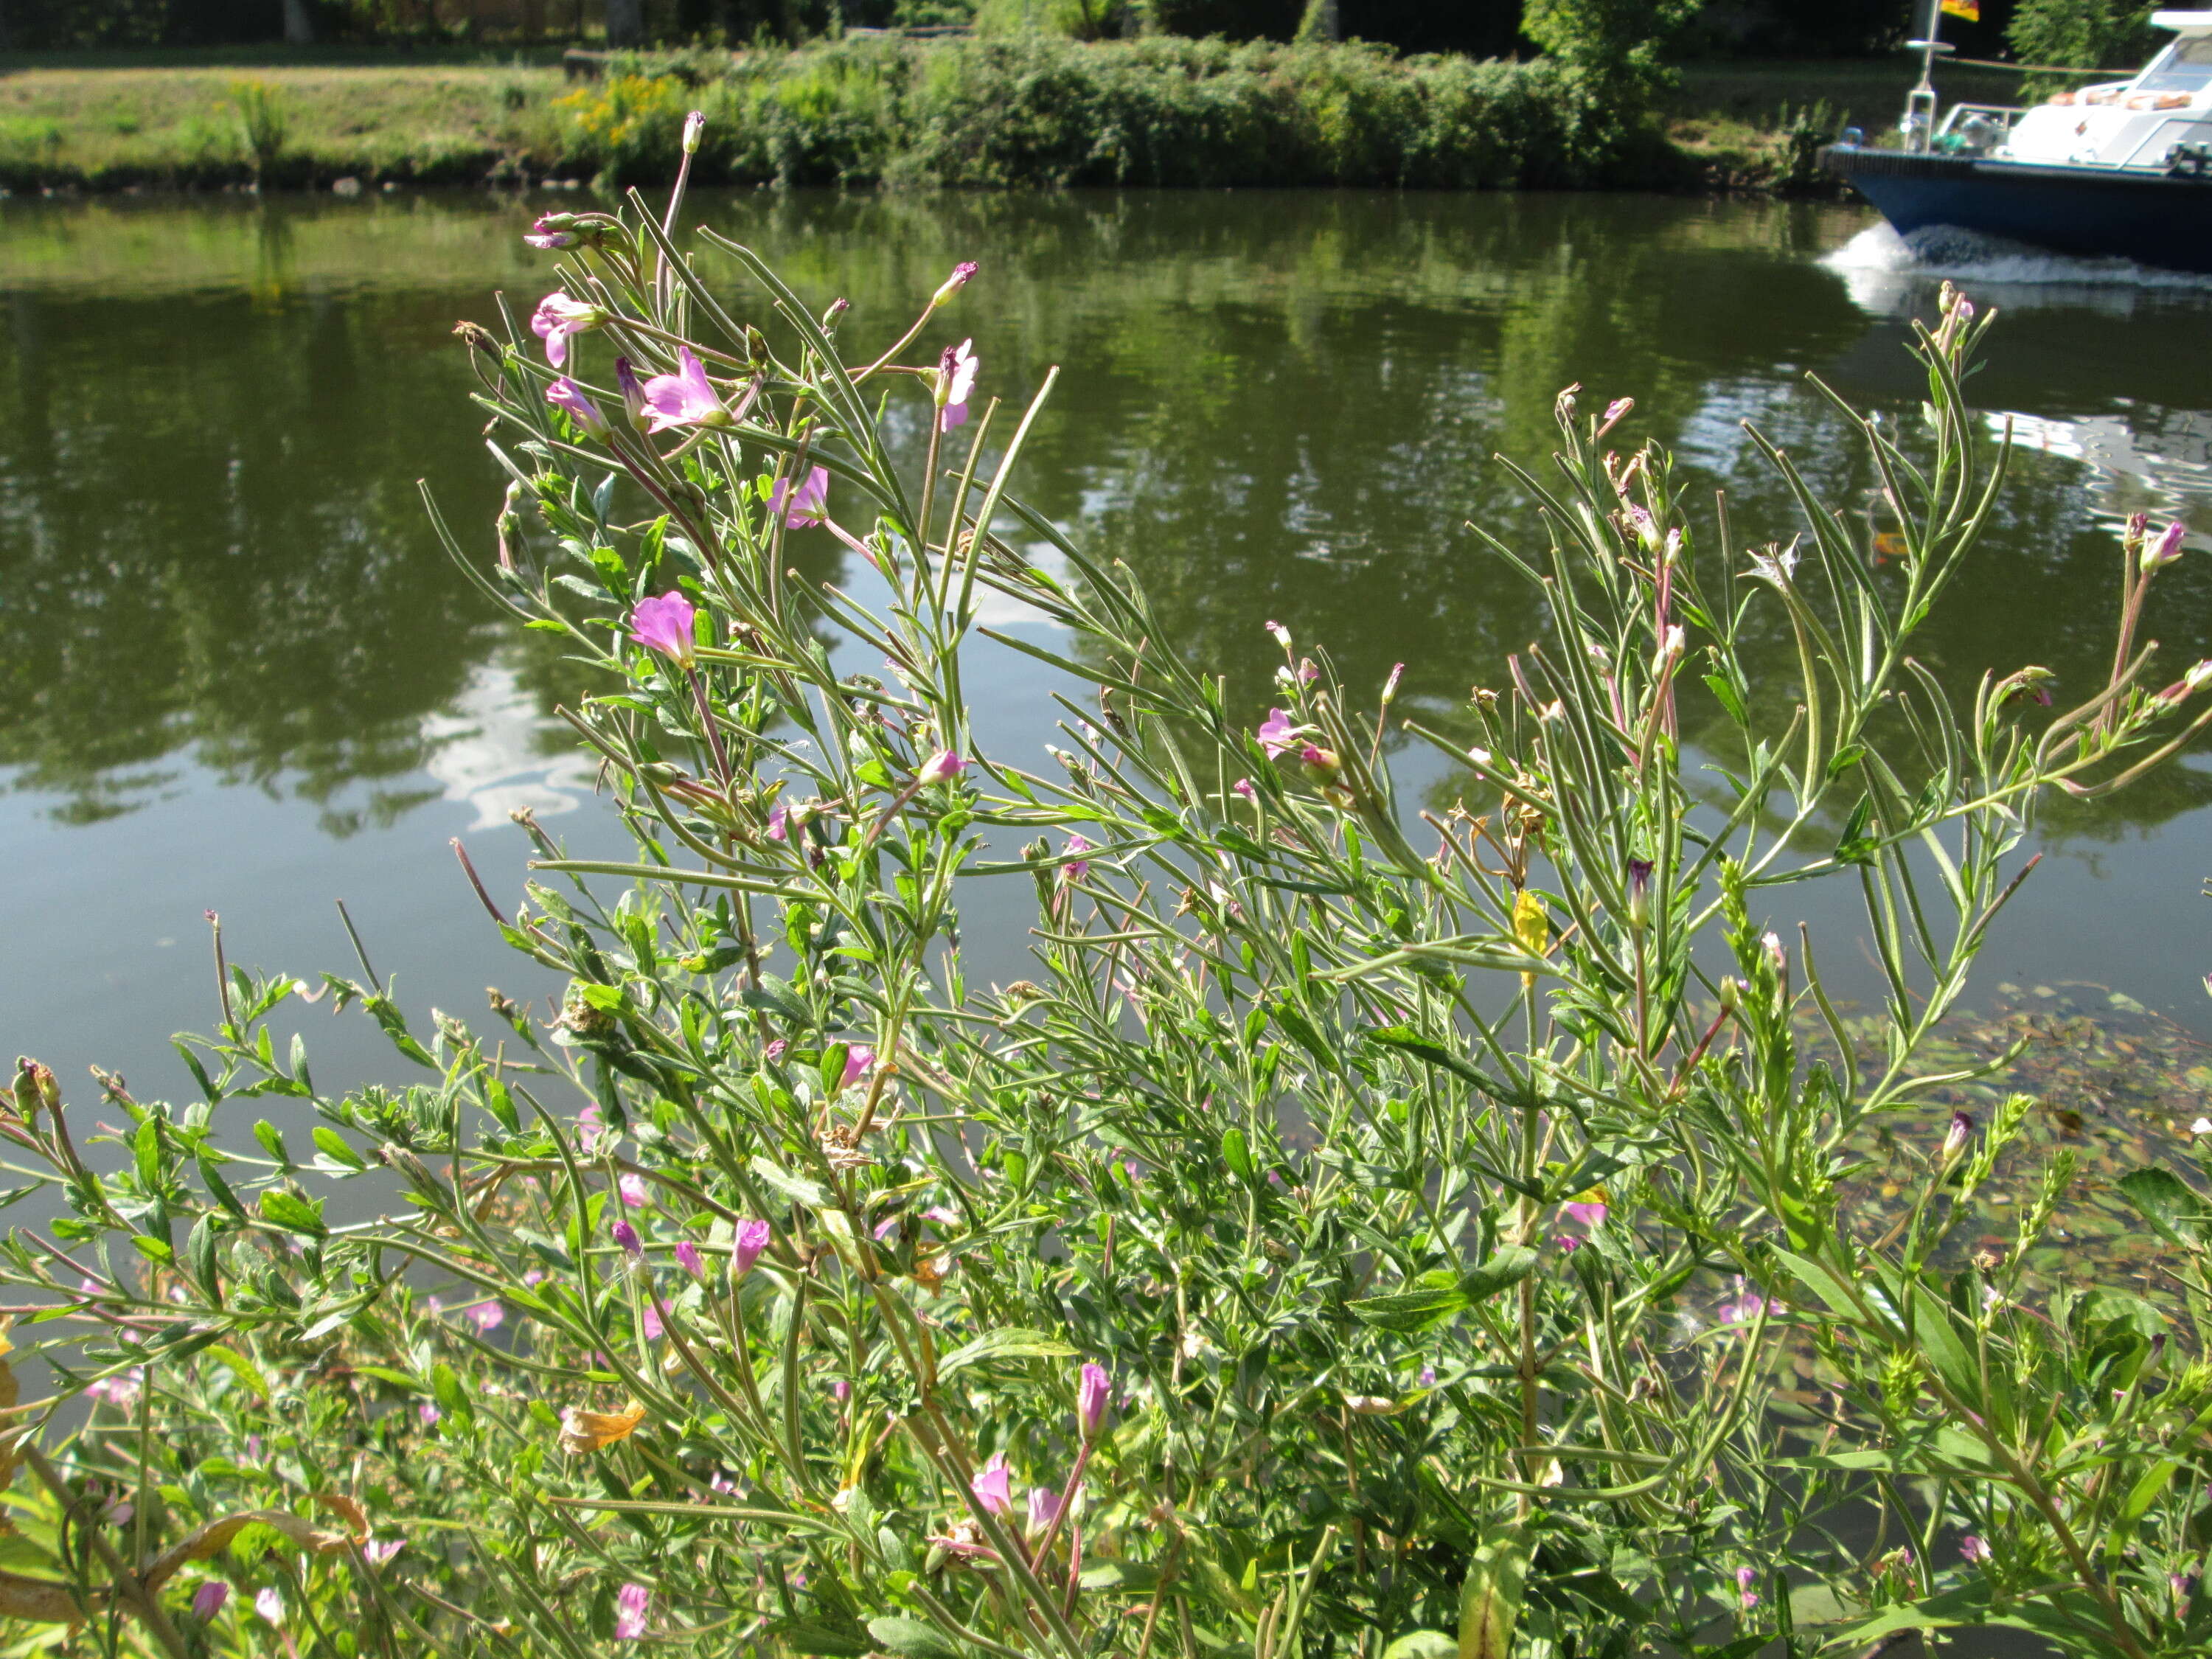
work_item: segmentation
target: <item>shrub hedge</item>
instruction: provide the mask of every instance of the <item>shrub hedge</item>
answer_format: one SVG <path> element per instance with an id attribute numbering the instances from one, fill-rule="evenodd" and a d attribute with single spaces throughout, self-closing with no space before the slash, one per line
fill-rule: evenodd
<path id="1" fill-rule="evenodd" d="M 704 183 L 997 187 L 1024 185 L 1552 187 L 1650 182 L 1660 149 L 1638 111 L 1607 106 L 1577 72 L 1550 61 L 1512 62 L 1441 56 L 1400 58 L 1380 47 L 1158 39 L 1085 45 L 1030 37 L 916 43 L 854 40 L 794 52 L 751 52 L 713 79 L 639 71 L 616 75 L 563 100 L 570 149 L 564 164 L 622 185 L 671 175 L 684 112 L 697 106 L 710 118 L 694 176 Z"/>

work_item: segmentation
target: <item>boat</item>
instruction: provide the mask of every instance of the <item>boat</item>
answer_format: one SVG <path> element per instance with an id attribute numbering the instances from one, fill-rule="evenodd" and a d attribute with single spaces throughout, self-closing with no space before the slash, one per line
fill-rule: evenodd
<path id="1" fill-rule="evenodd" d="M 1911 43 L 1923 51 L 1923 70 L 1893 144 L 1871 144 L 1854 129 L 1823 152 L 1824 164 L 1865 197 L 1901 235 L 1943 226 L 2069 255 L 2110 258 L 2193 272 L 2212 272 L 2212 10 L 2159 10 L 2150 21 L 2175 37 L 2133 76 L 2058 93 L 2031 108 L 1957 103 L 1937 122 L 1931 68 L 1947 46 L 1937 39 L 1933 4 L 1927 39 Z"/>

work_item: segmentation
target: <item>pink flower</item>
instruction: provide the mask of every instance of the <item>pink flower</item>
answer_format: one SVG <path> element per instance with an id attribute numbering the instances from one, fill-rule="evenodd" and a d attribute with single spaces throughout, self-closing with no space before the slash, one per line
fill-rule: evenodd
<path id="1" fill-rule="evenodd" d="M 494 1298 L 474 1304 L 462 1310 L 464 1317 L 480 1333 L 488 1333 L 499 1328 L 504 1322 L 504 1310 L 501 1303 Z"/>
<path id="2" fill-rule="evenodd" d="M 788 836 L 788 810 L 781 801 L 772 808 L 768 822 L 767 834 L 769 840 L 781 842 L 787 841 Z"/>
<path id="3" fill-rule="evenodd" d="M 130 1371 L 96 1380 L 88 1386 L 85 1392 L 94 1399 L 106 1402 L 119 1410 L 129 1410 L 136 1406 L 140 1397 L 144 1374 L 143 1367 L 133 1367 Z"/>
<path id="4" fill-rule="evenodd" d="M 1978 1534 L 1968 1534 L 1960 1539 L 1960 1552 L 1961 1556 L 1969 1565 L 1983 1565 L 1992 1559 L 1993 1553 L 1986 1540 Z"/>
<path id="5" fill-rule="evenodd" d="M 678 1242 L 672 1253 L 684 1271 L 696 1280 L 703 1282 L 705 1276 L 702 1260 L 696 1244 L 688 1239 Z"/>
<path id="6" fill-rule="evenodd" d="M 284 1613 L 284 1604 L 280 1592 L 273 1586 L 260 1590 L 254 1598 L 254 1605 L 257 1612 L 271 1625 L 281 1627 Z"/>
<path id="7" fill-rule="evenodd" d="M 647 1185 L 643 1176 L 635 1174 L 624 1174 L 618 1178 L 617 1185 L 620 1200 L 626 1206 L 634 1208 L 644 1206 L 648 1196 Z"/>
<path id="8" fill-rule="evenodd" d="M 732 1254 L 730 1273 L 732 1279 L 741 1279 L 750 1271 L 769 1241 L 772 1231 L 767 1220 L 748 1219 L 738 1222 L 734 1229 Z"/>
<path id="9" fill-rule="evenodd" d="M 423 1401 L 417 1406 L 418 1420 L 425 1427 L 434 1426 L 441 1419 L 442 1413 L 434 1402 Z"/>
<path id="10" fill-rule="evenodd" d="M 1737 1296 L 1735 1300 L 1721 1304 L 1717 1310 L 1717 1317 L 1724 1323 L 1743 1323 L 1759 1318 L 1771 1310 L 1772 1305 L 1756 1291 L 1747 1290 L 1743 1276 L 1736 1275 L 1735 1281 Z"/>
<path id="11" fill-rule="evenodd" d="M 579 1150 L 587 1155 L 594 1153 L 607 1133 L 599 1109 L 594 1103 L 583 1108 L 576 1120 Z"/>
<path id="12" fill-rule="evenodd" d="M 549 385 L 546 395 L 547 403 L 565 410 L 591 437 L 604 439 L 609 431 L 608 422 L 597 407 L 577 383 L 563 375 Z"/>
<path id="13" fill-rule="evenodd" d="M 922 763 L 916 775 L 916 781 L 918 784 L 933 785 L 948 781 L 958 776 L 966 768 L 968 761 L 955 751 L 945 749 L 932 755 Z"/>
<path id="14" fill-rule="evenodd" d="M 544 296 L 530 321 L 532 331 L 544 341 L 548 362 L 556 369 L 564 366 L 568 356 L 568 341 L 571 335 L 599 327 L 606 315 L 599 307 L 574 300 L 558 291 Z"/>
<path id="15" fill-rule="evenodd" d="M 647 1632 L 647 1620 L 651 1595 L 647 1586 L 634 1582 L 624 1583 L 617 1592 L 616 1599 L 617 1609 L 614 1633 L 617 1639 L 633 1640 L 643 1638 Z"/>
<path id="16" fill-rule="evenodd" d="M 980 363 L 971 352 L 972 340 L 964 340 L 958 348 L 945 348 L 939 368 L 939 429 L 949 431 L 964 423 L 968 417 L 967 405 Z"/>
<path id="17" fill-rule="evenodd" d="M 732 424 L 732 418 L 709 382 L 702 363 L 688 347 L 678 346 L 678 373 L 656 376 L 646 381 L 642 388 L 643 399 L 651 414 L 648 432 L 655 434 L 680 426 L 720 427 Z"/>
<path id="18" fill-rule="evenodd" d="M 651 1341 L 659 1340 L 665 1334 L 663 1315 L 666 1304 L 656 1297 L 641 1311 L 641 1322 L 643 1334 L 646 1340 Z"/>
<path id="19" fill-rule="evenodd" d="M 362 1546 L 363 1554 L 373 1565 L 382 1565 L 394 1558 L 404 1547 L 404 1540 L 395 1538 L 392 1539 L 369 1541 Z"/>
<path id="20" fill-rule="evenodd" d="M 231 1586 L 222 1579 L 209 1579 L 201 1583 L 195 1592 L 191 1604 L 194 1617 L 203 1621 L 212 1620 L 221 1610 L 228 1598 Z"/>
<path id="21" fill-rule="evenodd" d="M 617 1245 L 634 1260 L 642 1261 L 644 1255 L 641 1241 L 636 1229 L 626 1219 L 618 1218 L 612 1224 L 611 1233 Z"/>
<path id="22" fill-rule="evenodd" d="M 1087 878 L 1091 866 L 1088 859 L 1074 859 L 1062 866 L 1066 880 L 1079 881 Z M 1094 850 L 1091 844 L 1079 834 L 1070 834 L 1066 845 L 1066 851 L 1070 854 L 1084 854 Z"/>
<path id="23" fill-rule="evenodd" d="M 931 304 L 933 309 L 948 303 L 975 275 L 978 268 L 975 261 L 964 261 L 956 264 L 948 278 L 933 295 Z"/>
<path id="24" fill-rule="evenodd" d="M 851 1087 L 874 1066 L 877 1057 L 874 1049 L 863 1045 L 855 1045 L 848 1049 L 843 1066 L 840 1085 L 841 1089 Z"/>
<path id="25" fill-rule="evenodd" d="M 1078 1392 L 1077 1413 L 1079 1426 L 1084 1438 L 1087 1440 L 1096 1437 L 1103 1424 L 1112 1389 L 1110 1376 L 1104 1368 L 1094 1363 L 1087 1362 L 1080 1369 Z"/>
<path id="26" fill-rule="evenodd" d="M 1580 1248 L 1583 1241 L 1578 1237 L 1572 1235 L 1559 1235 L 1554 1237 L 1554 1242 L 1563 1253 L 1570 1254 Z"/>
<path id="27" fill-rule="evenodd" d="M 672 590 L 659 597 L 640 600 L 631 614 L 631 638 L 688 668 L 695 662 L 695 608 L 678 591 Z M 596 1108 L 586 1108 L 595 1116 Z"/>
<path id="28" fill-rule="evenodd" d="M 1268 718 L 1257 730 L 1255 735 L 1270 757 L 1277 757 L 1296 744 L 1295 727 L 1284 709 L 1271 708 Z"/>
<path id="29" fill-rule="evenodd" d="M 787 1048 L 788 1042 L 784 1038 L 779 1037 L 771 1040 L 763 1049 L 763 1059 L 772 1064 L 781 1059 Z"/>
<path id="30" fill-rule="evenodd" d="M 811 467 L 804 483 L 793 493 L 788 478 L 778 478 L 769 502 L 770 514 L 782 513 L 788 529 L 821 524 L 827 517 L 826 501 L 829 477 L 827 467 L 818 465 Z"/>
<path id="31" fill-rule="evenodd" d="M 980 1504 L 992 1515 L 1003 1518 L 1011 1513 L 1010 1475 L 1004 1453 L 996 1453 L 971 1480 L 971 1491 Z"/>
<path id="32" fill-rule="evenodd" d="M 1757 1570 L 1748 1565 L 1738 1567 L 1735 1576 L 1738 1586 L 1741 1605 L 1743 1611 L 1749 1612 L 1759 1603 L 1760 1597 L 1752 1587 L 1756 1583 L 1758 1576 Z"/>
<path id="33" fill-rule="evenodd" d="M 1565 1214 L 1586 1229 L 1594 1230 L 1604 1222 L 1608 1212 L 1608 1206 L 1601 1201 L 1588 1202 L 1570 1202 L 1562 1206 Z"/>
<path id="34" fill-rule="evenodd" d="M 1060 1514 L 1060 1500 L 1058 1495 L 1048 1487 L 1036 1486 L 1030 1489 L 1027 1500 L 1027 1530 L 1032 1534 L 1041 1534 Z"/>
<path id="35" fill-rule="evenodd" d="M 833 1380 L 831 1386 L 832 1399 L 841 1404 L 849 1401 L 851 1391 L 850 1382 L 847 1379 L 841 1378 Z"/>
<path id="36" fill-rule="evenodd" d="M 1232 786 L 1232 792 L 1249 802 L 1256 803 L 1257 796 L 1256 789 L 1249 777 L 1238 778 Z"/>

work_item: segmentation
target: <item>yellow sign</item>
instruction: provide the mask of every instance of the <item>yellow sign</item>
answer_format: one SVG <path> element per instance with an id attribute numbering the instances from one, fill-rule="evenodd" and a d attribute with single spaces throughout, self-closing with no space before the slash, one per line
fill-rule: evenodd
<path id="1" fill-rule="evenodd" d="M 1941 10 L 1942 14 L 1960 18 L 1971 22 L 1978 22 L 1980 19 L 1979 0 L 1941 0 Z"/>

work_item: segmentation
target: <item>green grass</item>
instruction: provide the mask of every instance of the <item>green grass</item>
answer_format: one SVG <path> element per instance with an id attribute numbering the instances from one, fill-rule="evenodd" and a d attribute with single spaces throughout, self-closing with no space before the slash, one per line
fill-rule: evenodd
<path id="1" fill-rule="evenodd" d="M 458 182 L 480 179 L 503 162 L 531 167 L 558 154 L 559 119 L 550 106 L 565 85 L 558 69 L 482 63 L 474 64 L 300 67 L 272 70 L 202 62 L 191 68 L 40 69 L 0 75 L 0 183 L 21 188 L 52 184 L 88 187 L 238 182 L 253 175 L 252 159 L 240 114 L 241 87 L 265 86 L 282 115 L 283 146 L 263 173 L 270 185 L 318 185 L 341 176 Z"/>

